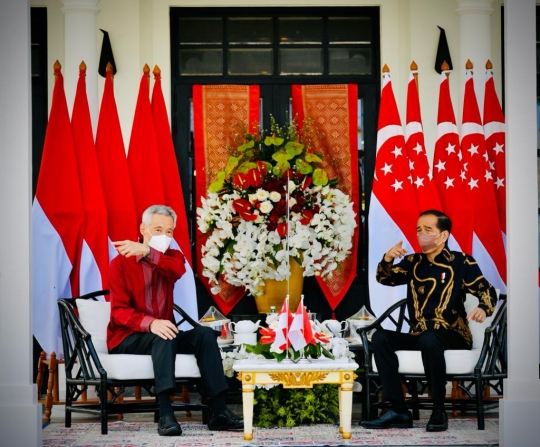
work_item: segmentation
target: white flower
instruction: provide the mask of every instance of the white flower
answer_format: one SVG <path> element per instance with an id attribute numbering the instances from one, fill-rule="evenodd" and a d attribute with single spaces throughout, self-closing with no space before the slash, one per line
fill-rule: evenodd
<path id="1" fill-rule="evenodd" d="M 267 214 L 273 209 L 273 206 L 271 202 L 269 201 L 265 201 L 261 203 L 259 209 L 262 213 Z"/>
<path id="2" fill-rule="evenodd" d="M 273 202 L 276 203 L 280 201 L 281 199 L 281 195 L 280 193 L 276 191 L 272 191 L 269 195 L 269 199 Z"/>
<path id="3" fill-rule="evenodd" d="M 263 189 L 258 189 L 256 192 L 256 198 L 261 202 L 265 201 L 268 199 L 269 195 L 268 191 L 267 191 Z"/>

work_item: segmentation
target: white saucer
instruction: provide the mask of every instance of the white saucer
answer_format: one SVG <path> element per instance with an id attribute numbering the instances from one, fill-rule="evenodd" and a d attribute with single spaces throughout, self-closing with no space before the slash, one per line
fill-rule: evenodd
<path id="1" fill-rule="evenodd" d="M 218 337 L 217 341 L 219 346 L 224 346 L 232 344 L 234 340 L 232 339 L 222 339 Z"/>

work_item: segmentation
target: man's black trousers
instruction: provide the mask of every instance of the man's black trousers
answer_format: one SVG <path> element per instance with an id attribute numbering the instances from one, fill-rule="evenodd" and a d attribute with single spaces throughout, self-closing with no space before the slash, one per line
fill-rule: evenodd
<path id="1" fill-rule="evenodd" d="M 384 394 L 393 407 L 403 410 L 405 406 L 405 402 L 400 377 L 398 371 L 399 365 L 398 358 L 395 352 L 399 350 L 414 350 L 421 351 L 422 359 L 428 384 L 433 400 L 434 408 L 443 409 L 446 392 L 446 366 L 444 351 L 451 349 L 470 349 L 465 339 L 456 332 L 451 330 L 438 329 L 440 330 L 427 330 L 417 335 L 386 330 L 377 330 L 372 337 L 372 347 L 374 357 L 382 384 Z"/>
<path id="2" fill-rule="evenodd" d="M 116 347 L 111 350 L 111 354 L 130 354 L 151 355 L 153 364 L 156 394 L 175 388 L 175 366 L 176 354 L 194 354 L 200 371 L 204 390 L 204 397 L 211 399 L 218 394 L 229 389 L 224 374 L 220 350 L 217 344 L 215 332 L 209 327 L 200 326 L 191 330 L 179 332 L 174 340 L 166 340 L 152 333 L 141 332 L 132 334 L 127 337 Z"/>

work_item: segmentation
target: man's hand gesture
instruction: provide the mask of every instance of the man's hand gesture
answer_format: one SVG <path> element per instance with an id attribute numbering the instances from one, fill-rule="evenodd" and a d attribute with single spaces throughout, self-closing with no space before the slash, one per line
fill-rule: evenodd
<path id="1" fill-rule="evenodd" d="M 141 243 L 128 240 L 118 241 L 112 242 L 118 253 L 126 257 L 136 256 L 140 255 L 141 256 L 145 256 L 148 252 L 148 245 L 145 243 Z"/>
<path id="2" fill-rule="evenodd" d="M 403 241 L 399 241 L 399 242 L 387 251 L 384 256 L 384 260 L 387 262 L 391 262 L 396 258 L 400 258 L 406 254 L 407 250 L 404 248 L 402 246 Z"/>
<path id="3" fill-rule="evenodd" d="M 168 339 L 170 340 L 174 339 L 179 331 L 177 327 L 170 321 L 161 319 L 154 319 L 149 326 L 150 332 L 164 339 Z"/>

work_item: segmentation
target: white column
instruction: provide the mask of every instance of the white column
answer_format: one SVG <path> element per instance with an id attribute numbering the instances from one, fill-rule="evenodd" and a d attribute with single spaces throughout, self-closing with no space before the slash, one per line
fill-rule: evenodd
<path id="1" fill-rule="evenodd" d="M 97 28 L 97 21 L 96 17 L 99 11 L 96 4 L 101 0 L 61 0 L 64 6 L 61 10 L 65 17 L 65 33 L 64 37 L 65 45 L 65 61 L 61 61 L 64 80 L 66 98 L 69 110 L 72 110 L 79 73 L 79 66 L 83 59 L 87 67 L 86 75 L 87 93 L 88 101 L 94 134 L 97 126 L 98 108 L 98 65 L 99 61 L 97 33 L 103 34 Z"/>
<path id="2" fill-rule="evenodd" d="M 538 254 L 536 249 L 538 241 L 537 214 L 538 203 L 537 190 L 536 92 L 536 25 L 535 0 L 506 0 L 504 6 L 505 112 L 507 127 L 506 141 L 507 185 L 507 255 L 508 277 L 508 377 L 504 384 L 504 396 L 500 404 L 500 443 L 501 447 L 528 446 L 537 446 L 540 435 L 540 394 L 539 361 Z"/>
<path id="3" fill-rule="evenodd" d="M 461 118 L 463 103 L 463 96 L 465 80 L 465 65 L 468 59 L 473 63 L 475 90 L 479 106 L 481 112 L 483 108 L 484 85 L 485 79 L 485 65 L 488 59 L 492 58 L 491 51 L 491 32 L 490 17 L 493 13 L 492 4 L 494 0 L 456 0 L 458 5 L 456 12 L 460 19 L 460 50 L 458 62 L 454 61 L 453 68 L 453 73 L 459 73 L 460 84 L 460 94 L 459 98 L 460 108 L 457 114 Z"/>
<path id="4" fill-rule="evenodd" d="M 3 0 L 0 18 L 0 53 L 8 70 L 0 85 L 0 190 L 2 208 L 0 223 L 0 234 L 2 238 L 2 254 L 0 258 L 0 350 L 2 357 L 0 364 L 0 429 L 2 445 L 26 447 L 42 445 L 41 421 L 42 417 L 41 405 L 37 403 L 37 390 L 32 377 L 32 322 L 30 257 L 31 181 L 31 118 L 30 47 L 30 9 L 29 0 Z"/>

